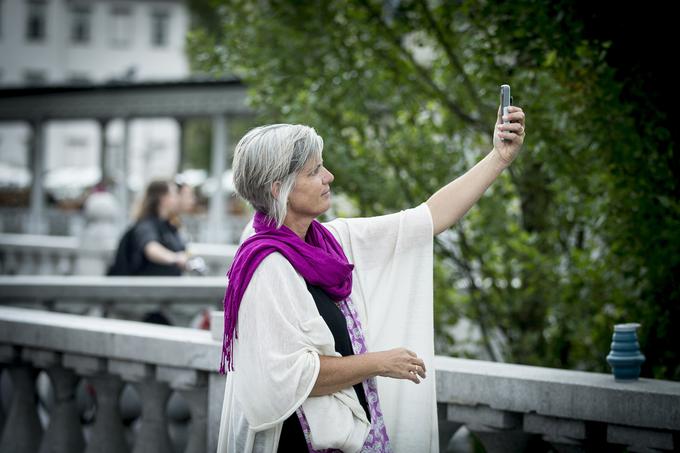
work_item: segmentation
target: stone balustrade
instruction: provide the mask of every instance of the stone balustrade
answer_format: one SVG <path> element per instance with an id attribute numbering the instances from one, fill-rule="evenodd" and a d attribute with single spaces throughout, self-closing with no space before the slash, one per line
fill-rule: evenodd
<path id="1" fill-rule="evenodd" d="M 541 446 L 560 452 L 603 451 L 680 451 L 680 382 L 641 378 L 630 382 L 616 382 L 612 374 L 548 368 L 437 356 L 435 361 L 438 406 L 440 417 L 440 437 L 444 438 L 463 425 L 477 437 L 488 452 L 527 451 L 544 451 Z"/>
<path id="2" fill-rule="evenodd" d="M 7 234 L 0 234 L 0 274 L 13 275 L 73 275 L 75 271 L 76 261 L 78 254 L 78 239 L 74 237 L 62 236 L 58 237 L 39 235 Z M 96 257 L 102 260 L 109 260 L 113 250 L 101 250 Z"/>
<path id="3" fill-rule="evenodd" d="M 51 236 L 70 236 L 79 237 L 88 226 L 89 214 L 79 211 L 67 211 L 49 206 L 44 212 L 45 216 L 40 230 Z M 30 211 L 25 208 L 13 208 L 0 206 L 0 232 L 15 235 L 23 235 L 30 230 Z M 191 241 L 202 243 L 211 242 L 210 233 L 211 225 L 210 216 L 206 213 L 196 213 L 183 217 L 183 227 Z M 243 229 L 250 220 L 251 214 L 239 212 L 230 212 L 223 219 L 220 229 L 223 231 L 227 242 L 237 243 Z M 116 212 L 114 224 L 118 235 L 123 233 L 119 230 L 120 213 Z"/>
<path id="4" fill-rule="evenodd" d="M 84 247 L 81 240 L 77 237 L 15 234 L 0 234 L 0 274 L 9 275 L 73 275 L 86 273 L 90 274 L 103 275 L 108 265 L 113 259 L 115 245 L 110 241 L 97 243 L 96 247 L 90 246 Z M 204 259 L 207 269 L 206 275 L 224 276 L 236 252 L 238 245 L 197 243 L 189 243 L 187 247 L 189 253 L 194 256 L 199 256 Z"/>
<path id="5" fill-rule="evenodd" d="M 181 451 L 188 453 L 215 451 L 225 378 L 216 372 L 220 357 L 221 343 L 214 340 L 208 331 L 119 320 L 90 317 L 5 306 L 0 308 L 0 363 L 8 372 L 12 385 L 10 405 L 0 419 L 4 420 L 0 437 L 0 452 L 29 453 L 48 451 L 57 453 L 98 452 L 142 452 L 147 453 Z M 82 425 L 75 399 L 76 384 L 83 379 L 95 390 L 96 414 L 88 427 Z M 181 442 L 171 438 L 167 410 L 171 395 L 182 402 L 188 413 L 188 432 Z M 141 416 L 133 429 L 124 427 L 119 401 L 126 385 L 132 386 L 141 400 Z M 53 403 L 44 425 L 40 418 L 35 390 L 37 377 L 43 372 L 48 375 L 54 395 Z"/>
<path id="6" fill-rule="evenodd" d="M 45 208 L 44 214 L 42 230 L 52 235 L 70 235 L 77 236 L 84 229 L 85 217 L 78 211 L 65 210 L 51 206 Z M 31 210 L 24 207 L 14 207 L 0 206 L 0 232 L 6 233 L 21 234 L 29 231 L 29 226 L 31 222 Z"/>
<path id="7" fill-rule="evenodd" d="M 1 411 L 0 453 L 45 451 L 48 445 L 55 452 L 178 452 L 215 452 L 225 378 L 217 373 L 221 347 L 221 323 L 213 322 L 212 333 L 200 330 L 48 312 L 5 306 L 0 308 L 0 362 L 13 383 L 10 406 Z M 680 383 L 642 378 L 632 382 L 617 382 L 608 374 L 489 362 L 437 356 L 434 364 L 439 414 L 440 451 L 445 452 L 454 433 L 464 427 L 476 437 L 488 452 L 539 451 L 678 451 L 680 430 Z M 78 380 L 86 380 L 94 389 L 97 405 L 93 423 L 87 427 L 82 424 L 74 396 Z M 167 401 L 173 397 L 184 401 L 189 413 L 188 434 L 182 443 L 172 434 Z M 133 386 L 141 399 L 141 415 L 132 430 L 124 425 L 119 402 L 124 386 Z M 40 418 L 35 391 L 38 375 L 44 371 L 53 385 L 55 396 L 50 412 L 44 420 Z M 213 320 L 221 320 L 222 312 L 213 311 Z"/>
<path id="8" fill-rule="evenodd" d="M 110 277 L 88 276 L 25 276 L 0 276 L 0 301 L 23 300 L 69 300 L 86 299 L 91 302 L 106 300 L 114 300 L 121 303 L 130 302 L 138 303 L 140 301 L 163 302 L 182 301 L 186 303 L 203 302 L 222 298 L 228 281 L 227 277 L 203 277 L 185 276 L 173 278 L 161 277 Z"/>
<path id="9" fill-rule="evenodd" d="M 77 314 L 95 313 L 105 317 L 133 320 L 141 320 L 146 312 L 161 311 L 175 325 L 187 326 L 201 311 L 221 308 L 226 286 L 228 281 L 227 277 L 204 277 L 186 276 L 174 278 L 160 277 L 112 277 L 90 276 L 0 276 L 0 304 L 42 309 Z"/>

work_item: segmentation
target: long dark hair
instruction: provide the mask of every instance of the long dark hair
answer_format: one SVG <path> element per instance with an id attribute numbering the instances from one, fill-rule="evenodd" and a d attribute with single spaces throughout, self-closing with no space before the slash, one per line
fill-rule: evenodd
<path id="1" fill-rule="evenodd" d="M 158 179 L 150 182 L 146 189 L 144 196 L 134 217 L 136 221 L 140 220 L 147 217 L 159 217 L 159 210 L 161 198 L 169 193 L 171 184 L 175 184 L 172 181 L 164 179 Z"/>

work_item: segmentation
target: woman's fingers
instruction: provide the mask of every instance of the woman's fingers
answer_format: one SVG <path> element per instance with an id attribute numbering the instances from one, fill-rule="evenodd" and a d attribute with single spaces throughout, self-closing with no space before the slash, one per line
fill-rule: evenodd
<path id="1" fill-rule="evenodd" d="M 416 367 L 415 373 L 421 377 L 421 378 L 425 378 L 426 377 L 426 373 L 423 367 L 419 366 Z"/>
<path id="2" fill-rule="evenodd" d="M 426 369 L 424 361 L 414 352 L 405 348 L 398 348 L 388 352 L 388 357 L 393 354 L 392 358 L 388 360 L 388 362 L 393 360 L 392 365 L 388 365 L 388 369 L 388 371 L 384 373 L 382 375 L 395 378 L 408 379 L 416 383 L 421 383 L 419 378 L 426 378 Z M 390 367 L 393 371 L 389 371 Z"/>
<path id="3" fill-rule="evenodd" d="M 423 360 L 422 359 L 418 359 L 415 363 L 417 365 L 424 371 L 426 371 L 425 366 L 425 364 Z"/>
<path id="4" fill-rule="evenodd" d="M 511 132 L 502 132 L 498 134 L 501 139 L 506 139 L 512 141 L 518 140 L 519 139 L 519 135 L 515 133 Z"/>
<path id="5" fill-rule="evenodd" d="M 424 362 L 420 359 L 408 366 L 410 367 L 409 374 L 411 375 L 409 376 L 412 381 L 419 383 L 416 376 L 419 376 L 424 379 L 426 376 L 426 372 Z"/>
<path id="6" fill-rule="evenodd" d="M 510 124 L 505 124 L 499 125 L 499 129 L 502 131 L 507 132 L 514 132 L 521 135 L 522 132 L 524 132 L 524 125 L 520 123 L 508 123 Z"/>
<path id="7" fill-rule="evenodd" d="M 502 116 L 502 120 L 507 120 L 513 122 L 518 122 L 523 124 L 525 119 L 525 115 L 523 111 L 520 107 L 510 106 L 508 109 L 508 114 Z"/>
<path id="8" fill-rule="evenodd" d="M 418 378 L 418 374 L 412 371 L 407 373 L 408 379 L 418 384 L 420 383 L 420 380 Z"/>

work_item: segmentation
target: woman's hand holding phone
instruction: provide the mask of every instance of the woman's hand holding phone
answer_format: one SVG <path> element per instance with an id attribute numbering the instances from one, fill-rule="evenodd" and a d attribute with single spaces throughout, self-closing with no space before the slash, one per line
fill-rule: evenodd
<path id="1" fill-rule="evenodd" d="M 522 146 L 525 135 L 525 116 L 523 110 L 519 107 L 511 105 L 512 101 L 509 85 L 501 85 L 501 100 L 498 111 L 497 121 L 495 126 L 493 142 L 494 148 L 492 152 L 496 152 L 505 165 L 509 165 L 518 154 Z"/>

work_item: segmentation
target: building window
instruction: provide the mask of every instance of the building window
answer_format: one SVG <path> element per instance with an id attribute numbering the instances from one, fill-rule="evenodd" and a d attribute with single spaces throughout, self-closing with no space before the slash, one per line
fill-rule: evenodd
<path id="1" fill-rule="evenodd" d="M 79 5 L 75 5 L 71 7 L 71 42 L 79 44 L 85 44 L 90 42 L 91 36 L 91 10 L 89 6 Z"/>
<path id="2" fill-rule="evenodd" d="M 34 69 L 28 69 L 24 71 L 24 81 L 29 85 L 43 85 L 47 82 L 46 72 L 42 70 Z"/>
<path id="3" fill-rule="evenodd" d="M 46 35 L 47 5 L 45 1 L 37 0 L 30 0 L 27 4 L 26 29 L 26 37 L 28 41 L 35 42 L 41 42 L 45 40 Z"/>
<path id="4" fill-rule="evenodd" d="M 152 11 L 151 18 L 151 43 L 153 47 L 166 47 L 168 42 L 169 20 L 169 12 L 161 10 Z"/>
<path id="5" fill-rule="evenodd" d="M 111 13 L 111 25 L 110 29 L 111 33 L 111 42 L 114 47 L 126 47 L 130 46 L 132 39 L 132 12 L 129 6 L 120 5 L 112 6 Z"/>
<path id="6" fill-rule="evenodd" d="M 88 149 L 89 143 L 87 137 L 74 135 L 68 135 L 64 140 L 64 146 L 71 148 L 79 148 Z"/>

